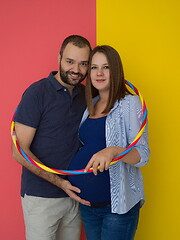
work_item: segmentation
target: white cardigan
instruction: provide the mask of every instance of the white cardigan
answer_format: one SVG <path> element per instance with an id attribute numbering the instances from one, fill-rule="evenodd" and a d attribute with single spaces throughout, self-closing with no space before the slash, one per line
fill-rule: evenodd
<path id="1" fill-rule="evenodd" d="M 135 165 L 131 165 L 123 162 L 121 160 L 109 166 L 110 179 L 111 193 L 111 207 L 112 213 L 116 213 L 121 214 L 128 212 L 134 205 L 140 201 L 142 206 L 144 199 L 144 193 L 143 180 L 141 172 L 139 167 L 144 166 L 148 161 L 149 155 L 150 153 L 148 145 L 148 142 L 147 125 L 142 136 L 139 141 L 135 146 L 141 157 L 140 162 Z M 106 133 L 106 146 L 117 146 L 126 148 L 133 140 L 136 136 L 140 128 L 141 124 L 142 112 L 141 107 L 141 103 L 137 95 L 128 95 L 119 101 L 116 102 L 108 115 L 106 119 L 106 125 L 105 129 Z M 86 108 L 81 123 L 82 124 L 89 115 Z M 94 104 L 99 100 L 99 96 L 93 99 Z"/>

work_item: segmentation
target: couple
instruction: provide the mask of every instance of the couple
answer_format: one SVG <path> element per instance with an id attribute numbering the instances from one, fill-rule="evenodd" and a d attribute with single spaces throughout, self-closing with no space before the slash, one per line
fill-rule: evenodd
<path id="1" fill-rule="evenodd" d="M 24 93 L 15 117 L 15 126 L 18 142 L 23 149 L 31 158 L 55 169 L 80 169 L 85 168 L 85 172 L 93 166 L 93 173 L 73 176 L 59 176 L 40 169 L 27 162 L 17 151 L 13 145 L 13 156 L 19 163 L 23 165 L 21 191 L 23 211 L 26 228 L 26 240 L 79 240 L 81 222 L 79 211 L 79 206 L 86 234 L 88 240 L 130 240 L 134 238 L 139 216 L 139 210 L 144 201 L 143 184 L 139 167 L 143 166 L 148 162 L 149 153 L 147 135 L 147 128 L 134 149 L 119 161 L 109 167 L 111 160 L 122 152 L 132 141 L 136 135 L 141 125 L 141 104 L 138 96 L 131 95 L 125 87 L 122 63 L 116 50 L 109 46 L 98 46 L 92 50 L 88 40 L 78 35 L 71 35 L 64 40 L 61 47 L 59 57 L 59 71 L 50 73 L 48 77 L 32 84 Z M 87 76 L 85 94 L 83 85 L 79 84 Z M 101 169 L 96 170 L 99 164 Z"/>

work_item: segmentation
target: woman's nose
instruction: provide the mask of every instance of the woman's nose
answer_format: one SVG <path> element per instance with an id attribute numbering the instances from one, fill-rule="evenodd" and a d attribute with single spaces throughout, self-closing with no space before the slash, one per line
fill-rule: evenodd
<path id="1" fill-rule="evenodd" d="M 103 75 L 103 71 L 100 67 L 97 71 L 97 75 Z"/>

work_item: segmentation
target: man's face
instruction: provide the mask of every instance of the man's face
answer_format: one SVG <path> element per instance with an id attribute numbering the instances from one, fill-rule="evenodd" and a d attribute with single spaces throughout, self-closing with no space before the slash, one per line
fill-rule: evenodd
<path id="1" fill-rule="evenodd" d="M 68 43 L 64 50 L 62 55 L 60 59 L 60 77 L 63 82 L 69 85 L 70 85 L 74 86 L 83 81 L 87 74 L 88 62 L 90 50 L 88 46 L 81 48 L 78 47 L 73 45 L 72 43 Z"/>

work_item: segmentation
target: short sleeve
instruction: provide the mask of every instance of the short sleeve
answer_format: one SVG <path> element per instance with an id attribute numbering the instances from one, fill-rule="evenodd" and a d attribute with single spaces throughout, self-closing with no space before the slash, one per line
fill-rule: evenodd
<path id="1" fill-rule="evenodd" d="M 39 98 L 36 89 L 31 85 L 24 93 L 20 102 L 17 108 L 16 113 L 14 120 L 16 122 L 35 128 L 37 128 L 39 124 L 41 116 L 41 111 L 39 101 L 40 103 Z"/>

